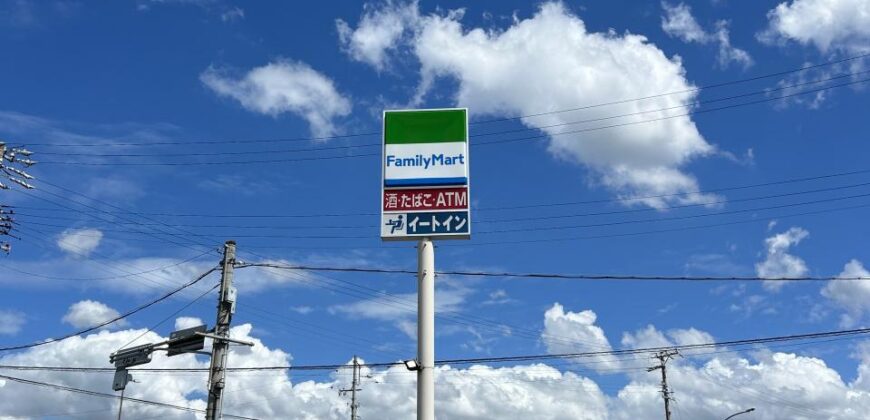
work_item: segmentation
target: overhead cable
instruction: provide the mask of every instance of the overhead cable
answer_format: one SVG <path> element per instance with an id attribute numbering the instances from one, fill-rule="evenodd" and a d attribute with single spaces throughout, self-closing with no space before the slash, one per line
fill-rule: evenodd
<path id="1" fill-rule="evenodd" d="M 0 351 L 7 351 L 18 350 L 36 347 L 54 343 L 94 331 L 135 314 L 163 301 L 187 288 L 196 284 L 210 274 L 218 269 L 218 267 L 213 267 L 190 281 L 172 290 L 153 300 L 118 315 L 112 318 L 99 323 L 99 324 L 65 335 L 56 338 L 52 338 L 33 343 L 12 346 L 0 347 Z"/>
<path id="2" fill-rule="evenodd" d="M 641 281 L 781 281 L 847 281 L 870 280 L 870 277 L 852 276 L 848 277 L 838 276 L 834 277 L 826 276 L 767 277 L 753 276 L 697 276 L 675 275 L 625 275 L 591 274 L 541 273 L 495 272 L 453 270 L 436 271 L 436 275 L 448 275 L 478 277 L 533 278 L 585 280 L 618 280 Z M 260 267 L 289 270 L 340 272 L 393 274 L 417 274 L 417 270 L 355 267 L 336 267 L 284 264 L 268 263 L 252 263 L 240 261 L 235 268 Z"/>
<path id="3" fill-rule="evenodd" d="M 803 72 L 818 68 L 836 65 L 859 60 L 870 57 L 870 53 L 862 54 L 824 62 L 751 77 L 704 85 L 697 87 L 645 96 L 587 105 L 565 109 L 553 110 L 510 117 L 476 121 L 469 122 L 471 125 L 523 119 L 533 117 L 576 111 L 639 101 L 672 95 L 696 92 L 704 90 L 722 87 Z M 247 139 L 213 140 L 163 141 L 148 142 L 74 143 L 35 143 L 29 142 L 28 145 L 33 146 L 80 147 L 131 146 L 191 145 L 202 144 L 241 144 L 287 142 L 310 141 L 372 136 L 380 136 L 381 132 L 365 132 L 339 135 L 314 137 L 271 139 Z"/>
<path id="4" fill-rule="evenodd" d="M 29 385 L 51 388 L 57 390 L 111 399 L 121 399 L 122 397 L 112 394 L 82 389 L 61 385 L 37 381 L 5 375 L 0 375 L 0 379 L 2 379 Z M 125 396 L 122 400 L 129 402 L 149 405 L 197 413 L 205 413 L 205 410 L 196 409 L 191 407 L 183 406 L 131 397 Z M 223 417 L 251 420 L 257 420 L 254 418 L 223 413 Z"/>

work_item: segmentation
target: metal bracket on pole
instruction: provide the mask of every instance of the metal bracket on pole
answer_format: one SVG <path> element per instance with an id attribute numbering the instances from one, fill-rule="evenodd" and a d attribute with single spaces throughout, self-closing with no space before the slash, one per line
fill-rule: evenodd
<path id="1" fill-rule="evenodd" d="M 241 340 L 233 339 L 226 337 L 219 336 L 212 334 L 200 332 L 197 332 L 194 334 L 208 338 L 219 341 L 223 341 L 231 343 L 239 344 L 253 347 L 255 343 Z"/>

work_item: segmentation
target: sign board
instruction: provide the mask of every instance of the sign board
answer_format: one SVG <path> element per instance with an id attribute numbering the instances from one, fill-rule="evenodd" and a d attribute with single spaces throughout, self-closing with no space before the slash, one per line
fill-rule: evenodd
<path id="1" fill-rule="evenodd" d="M 175 331 L 170 334 L 167 349 L 167 356 L 172 356 L 202 350 L 204 346 L 205 337 L 196 333 L 204 333 L 207 329 L 206 325 L 200 325 L 191 328 Z"/>
<path id="2" fill-rule="evenodd" d="M 421 110 L 384 111 L 384 134 L 382 172 L 381 217 L 381 237 L 385 240 L 415 240 L 421 237 L 448 239 L 468 239 L 471 235 L 467 109 L 427 109 Z"/>
<path id="3" fill-rule="evenodd" d="M 116 391 L 124 390 L 126 386 L 132 378 L 132 377 L 125 368 L 118 368 L 115 373 L 113 380 L 113 384 L 112 389 Z"/>
<path id="4" fill-rule="evenodd" d="M 118 352 L 110 355 L 110 363 L 112 363 L 118 368 L 122 368 L 149 363 L 152 360 L 153 344 L 146 344 L 138 346 L 118 351 Z"/>

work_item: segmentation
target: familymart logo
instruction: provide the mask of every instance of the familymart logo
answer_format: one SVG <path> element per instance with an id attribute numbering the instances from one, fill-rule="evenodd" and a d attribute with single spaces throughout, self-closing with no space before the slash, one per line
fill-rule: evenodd
<path id="1" fill-rule="evenodd" d="M 387 167 L 393 166 L 396 167 L 406 167 L 411 166 L 418 167 L 422 166 L 424 170 L 433 167 L 438 166 L 465 165 L 465 155 L 461 153 L 457 155 L 447 155 L 443 154 L 433 154 L 428 157 L 420 154 L 413 157 L 398 157 L 394 155 L 386 155 L 386 163 Z"/>

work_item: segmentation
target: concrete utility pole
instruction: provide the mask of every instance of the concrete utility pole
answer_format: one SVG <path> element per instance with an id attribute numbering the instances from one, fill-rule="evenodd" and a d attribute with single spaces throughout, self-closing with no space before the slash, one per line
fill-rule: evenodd
<path id="1" fill-rule="evenodd" d="M 348 389 L 342 389 L 338 391 L 342 394 L 345 394 L 349 392 L 351 395 L 351 402 L 350 406 L 351 410 L 351 420 L 359 420 L 358 412 L 357 391 L 362 390 L 358 388 L 360 380 L 360 370 L 361 366 L 358 362 L 356 354 L 354 356 L 352 362 L 353 370 L 351 387 Z"/>
<path id="2" fill-rule="evenodd" d="M 418 248 L 418 353 L 417 388 L 417 420 L 434 420 L 434 365 L 435 357 L 434 353 L 435 289 L 434 285 L 435 277 L 434 245 L 430 238 L 424 237 L 419 241 Z"/>
<path id="3" fill-rule="evenodd" d="M 661 372 L 662 380 L 661 384 L 665 410 L 665 420 L 671 420 L 670 401 L 672 398 L 667 384 L 666 367 L 667 362 L 674 356 L 679 355 L 679 352 L 675 350 L 664 350 L 657 353 L 654 357 L 659 360 L 659 365 L 654 366 L 647 369 L 648 373 L 660 368 Z"/>
<path id="4" fill-rule="evenodd" d="M 221 419 L 223 392 L 225 385 L 225 372 L 229 347 L 229 343 L 226 339 L 229 335 L 230 324 L 235 307 L 236 291 L 232 286 L 236 241 L 227 241 L 225 244 L 222 265 L 222 273 L 218 305 L 217 319 L 213 335 L 224 339 L 214 339 L 213 342 L 208 387 L 208 397 L 206 413 L 206 420 L 217 420 Z"/>

